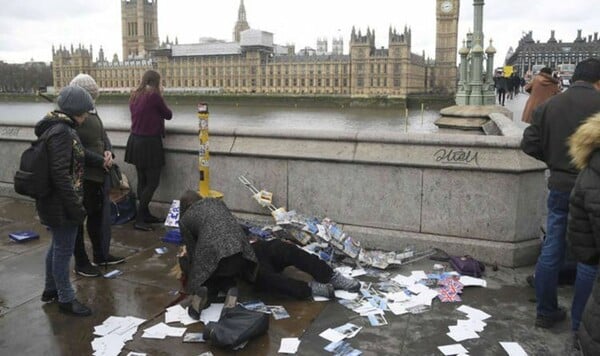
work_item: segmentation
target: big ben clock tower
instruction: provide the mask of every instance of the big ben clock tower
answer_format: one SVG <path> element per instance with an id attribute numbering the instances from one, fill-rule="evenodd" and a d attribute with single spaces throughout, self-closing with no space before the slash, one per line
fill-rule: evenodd
<path id="1" fill-rule="evenodd" d="M 456 61 L 457 53 L 458 23 L 460 0 L 436 0 L 436 43 L 435 66 L 435 88 L 449 94 L 456 92 L 457 78 L 457 65 Z"/>

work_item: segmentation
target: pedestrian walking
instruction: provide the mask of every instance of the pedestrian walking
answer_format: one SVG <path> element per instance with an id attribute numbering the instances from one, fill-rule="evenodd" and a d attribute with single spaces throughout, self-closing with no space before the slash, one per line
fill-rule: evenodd
<path id="1" fill-rule="evenodd" d="M 535 109 L 549 98 L 559 93 L 558 81 L 552 77 L 552 70 L 547 67 L 543 67 L 540 71 L 533 79 L 530 83 L 525 86 L 524 90 L 530 94 L 524 109 L 522 116 L 522 122 L 531 123 L 532 119 L 532 114 Z"/>
<path id="2" fill-rule="evenodd" d="M 137 176 L 137 194 L 139 202 L 134 229 L 149 231 L 153 230 L 150 224 L 165 221 L 150 214 L 149 205 L 155 192 L 159 185 L 161 170 L 165 163 L 163 144 L 162 140 L 165 135 L 165 125 L 164 120 L 172 119 L 172 112 L 165 102 L 162 95 L 160 74 L 153 70 L 148 70 L 144 74 L 138 87 L 131 95 L 129 105 L 131 116 L 131 128 L 125 154 L 125 162 L 135 165 Z"/>
<path id="3" fill-rule="evenodd" d="M 558 273 L 565 259 L 566 246 L 567 219 L 569 212 L 569 197 L 579 171 L 571 162 L 568 152 L 567 140 L 576 130 L 583 121 L 592 115 L 600 112 L 600 61 L 596 59 L 587 59 L 577 64 L 573 77 L 575 82 L 567 91 L 552 97 L 534 111 L 531 125 L 525 129 L 521 145 L 522 150 L 527 154 L 546 163 L 550 172 L 548 180 L 549 195 L 547 201 L 548 212 L 546 234 L 535 269 L 535 283 L 537 310 L 535 325 L 544 328 L 552 328 L 555 324 L 564 320 L 566 316 L 565 309 L 558 305 L 557 296 Z M 582 291 L 576 287 L 574 299 L 580 300 L 581 296 L 576 294 Z"/>
<path id="4" fill-rule="evenodd" d="M 85 155 L 83 146 L 74 128 L 84 122 L 89 112 L 94 108 L 93 99 L 85 90 L 77 86 L 67 86 L 60 91 L 57 101 L 58 109 L 46 115 L 35 127 L 35 134 L 39 137 L 44 135 L 49 159 L 49 169 L 52 189 L 48 196 L 36 200 L 36 207 L 41 223 L 49 227 L 52 235 L 52 240 L 46 256 L 46 274 L 44 291 L 41 298 L 44 303 L 58 300 L 59 310 L 65 313 L 78 316 L 87 316 L 91 314 L 91 310 L 75 298 L 75 293 L 70 281 L 69 266 L 79 226 L 83 223 L 86 213 L 83 204 L 83 180 Z"/>
<path id="5" fill-rule="evenodd" d="M 502 71 L 498 71 L 495 76 L 494 79 L 494 83 L 498 96 L 498 104 L 504 106 L 505 104 L 505 100 L 506 94 L 508 90 L 508 81 L 506 77 L 504 77 L 504 75 Z"/>

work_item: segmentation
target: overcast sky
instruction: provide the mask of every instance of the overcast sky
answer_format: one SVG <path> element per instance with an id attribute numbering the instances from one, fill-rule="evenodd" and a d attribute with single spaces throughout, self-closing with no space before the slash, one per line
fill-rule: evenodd
<path id="1" fill-rule="evenodd" d="M 387 47 L 389 25 L 401 30 L 406 24 L 412 28 L 412 52 L 420 54 L 424 51 L 428 57 L 435 57 L 435 0 L 244 0 L 249 27 L 274 33 L 274 41 L 278 44 L 294 43 L 297 50 L 306 46 L 316 48 L 317 37 L 327 37 L 331 48 L 331 38 L 340 35 L 344 38 L 344 53 L 348 52 L 350 33 L 353 25 L 365 34 L 367 27 L 375 30 L 377 47 Z M 0 59 L 11 64 L 31 60 L 51 62 L 51 46 L 81 44 L 93 46 L 95 59 L 101 45 L 110 60 L 115 52 L 122 60 L 120 9 L 120 0 L 0 0 Z M 484 9 L 484 21 L 485 49 L 491 37 L 497 50 L 496 65 L 501 65 L 510 46 L 515 48 L 524 31 L 532 30 L 534 39 L 546 42 L 552 29 L 556 30 L 556 38 L 570 43 L 576 36 L 577 29 L 581 29 L 586 36 L 600 31 L 597 19 L 600 8 L 600 0 L 554 0 L 538 1 L 516 0 L 487 0 Z M 200 37 L 211 37 L 231 41 L 240 0 L 159 0 L 158 4 L 160 40 L 177 37 L 180 44 L 197 42 Z M 459 30 L 459 47 L 467 31 L 473 28 L 473 0 L 463 0 L 460 7 Z"/>

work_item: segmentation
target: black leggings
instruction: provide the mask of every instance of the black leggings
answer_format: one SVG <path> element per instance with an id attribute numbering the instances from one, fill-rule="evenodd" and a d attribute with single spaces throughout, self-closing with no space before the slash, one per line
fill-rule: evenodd
<path id="1" fill-rule="evenodd" d="M 87 214 L 86 228 L 92 245 L 94 260 L 99 261 L 105 260 L 102 246 L 103 230 L 103 212 L 104 196 L 103 183 L 96 182 L 84 179 L 83 183 L 84 191 L 83 204 L 86 210 Z M 90 263 L 85 250 L 83 224 L 79 226 L 77 237 L 75 241 L 74 254 L 76 266 L 82 267 Z"/>
<path id="2" fill-rule="evenodd" d="M 259 267 L 256 281 L 256 285 L 262 290 L 280 293 L 299 299 L 305 299 L 311 296 L 312 292 L 310 286 L 306 282 L 291 278 L 281 274 L 282 270 L 289 266 L 293 266 L 311 275 L 317 282 L 324 283 L 328 283 L 333 275 L 333 271 L 330 266 L 316 256 L 305 251 L 295 245 L 283 241 L 278 239 L 267 241 L 258 241 L 252 244 L 255 253 L 259 263 Z"/>
<path id="3" fill-rule="evenodd" d="M 138 213 L 137 217 L 142 220 L 149 215 L 148 206 L 152 199 L 154 193 L 158 187 L 160 181 L 161 167 L 140 168 L 136 165 L 137 180 L 138 178 L 137 189 L 137 193 L 139 201 Z"/>

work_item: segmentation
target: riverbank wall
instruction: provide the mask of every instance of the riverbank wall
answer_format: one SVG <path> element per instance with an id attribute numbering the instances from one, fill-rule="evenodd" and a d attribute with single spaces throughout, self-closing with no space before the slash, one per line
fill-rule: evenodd
<path id="1" fill-rule="evenodd" d="M 210 188 L 224 193 L 227 205 L 239 216 L 253 220 L 271 221 L 268 211 L 257 204 L 246 187 L 237 180 L 240 175 L 247 176 L 258 188 L 273 192 L 275 205 L 310 216 L 328 217 L 339 223 L 346 232 L 360 241 L 366 247 L 400 251 L 408 246 L 441 248 L 453 255 L 469 255 L 489 263 L 512 267 L 533 264 L 539 251 L 539 227 L 543 220 L 545 191 L 544 166 L 522 153 L 519 147 L 520 132 L 507 136 L 484 136 L 457 134 L 407 134 L 388 132 L 285 131 L 269 128 L 229 128 L 210 131 Z M 191 129 L 169 129 L 164 141 L 167 163 L 162 173 L 160 186 L 154 197 L 152 209 L 165 213 L 171 201 L 178 198 L 185 189 L 198 189 L 198 131 Z M 21 198 L 13 190 L 13 175 L 17 168 L 20 154 L 34 137 L 33 127 L 0 120 L 0 154 L 4 158 L 0 175 L 0 195 Z M 134 167 L 122 161 L 128 134 L 128 126 L 107 126 L 119 164 L 135 188 L 136 178 Z"/>
<path id="2" fill-rule="evenodd" d="M 339 96 L 287 96 L 265 95 L 228 95 L 216 94 L 204 95 L 192 93 L 186 94 L 178 94 L 168 93 L 164 95 L 171 104 L 195 104 L 202 101 L 209 101 L 211 105 L 242 106 L 297 107 L 304 108 L 308 107 L 325 108 L 371 108 L 420 109 L 422 104 L 427 108 L 440 108 L 454 104 L 452 99 L 445 96 L 429 94 L 413 95 L 405 99 L 401 98 L 387 98 L 383 97 L 367 98 L 355 98 Z M 22 94 L 0 93 L 0 102 L 43 102 L 49 100 L 34 94 Z M 104 103 L 111 104 L 128 102 L 129 95 L 125 93 L 102 93 L 98 99 L 98 103 Z M 47 95 L 50 100 L 55 99 L 54 95 Z"/>

